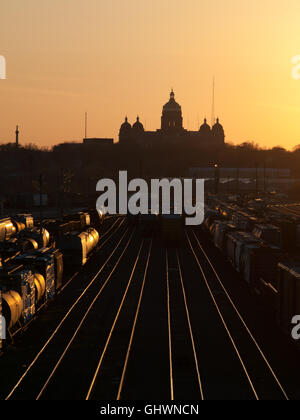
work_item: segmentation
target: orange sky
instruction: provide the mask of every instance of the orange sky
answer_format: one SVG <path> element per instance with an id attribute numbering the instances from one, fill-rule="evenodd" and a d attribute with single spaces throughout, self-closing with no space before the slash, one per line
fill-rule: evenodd
<path id="1" fill-rule="evenodd" d="M 0 55 L 5 56 L 7 64 L 7 80 L 0 80 L 0 142 L 13 141 L 15 124 L 20 124 L 20 143 L 34 142 L 41 146 L 50 145 L 63 141 L 80 140 L 84 133 L 84 112 L 89 112 L 89 137 L 116 137 L 126 113 L 132 123 L 138 113 L 147 130 L 159 128 L 162 105 L 168 100 L 171 86 L 175 92 L 177 101 L 183 106 L 184 127 L 195 131 L 205 116 L 210 120 L 212 75 L 216 77 L 216 112 L 225 128 L 226 140 L 231 142 L 254 141 L 267 146 L 283 145 L 289 149 L 300 143 L 300 81 L 292 78 L 292 57 L 300 53 L 300 0 L 292 0 L 73 0 L 1 0 L 0 29 Z"/>

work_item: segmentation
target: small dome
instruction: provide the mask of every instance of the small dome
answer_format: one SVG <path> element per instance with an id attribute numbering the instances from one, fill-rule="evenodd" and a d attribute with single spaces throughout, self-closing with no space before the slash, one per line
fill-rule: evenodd
<path id="1" fill-rule="evenodd" d="M 125 121 L 121 126 L 120 130 L 123 131 L 123 130 L 127 130 L 131 129 L 131 125 L 128 121 L 128 119 L 126 115 Z"/>
<path id="2" fill-rule="evenodd" d="M 137 117 L 137 121 L 133 124 L 132 128 L 135 130 L 144 131 L 144 129 L 143 125 L 140 121 L 139 117 Z"/>
<path id="3" fill-rule="evenodd" d="M 218 119 L 217 117 L 216 122 L 213 127 L 212 130 L 213 132 L 218 133 L 224 133 L 224 131 L 223 127 L 219 122 L 219 117 Z"/>
<path id="4" fill-rule="evenodd" d="M 205 117 L 204 122 L 201 126 L 199 131 L 202 133 L 207 133 L 211 131 L 211 129 L 209 125 L 208 126 L 207 121 Z"/>
<path id="5" fill-rule="evenodd" d="M 175 101 L 175 95 L 173 89 L 170 94 L 170 99 L 163 107 L 164 111 L 176 111 L 181 110 L 181 106 Z"/>

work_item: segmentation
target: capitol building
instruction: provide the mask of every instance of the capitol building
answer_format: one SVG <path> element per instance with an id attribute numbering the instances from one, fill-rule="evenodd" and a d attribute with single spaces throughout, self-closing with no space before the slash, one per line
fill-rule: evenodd
<path id="1" fill-rule="evenodd" d="M 146 131 L 138 116 L 135 123 L 131 125 L 126 117 L 124 122 L 121 126 L 119 134 L 119 144 L 128 146 L 151 147 L 158 145 L 176 145 L 183 144 L 187 146 L 196 146 L 208 148 L 219 149 L 225 145 L 225 137 L 224 130 L 217 117 L 216 123 L 211 128 L 207 123 L 205 118 L 204 123 L 200 126 L 199 131 L 188 131 L 183 126 L 182 108 L 175 100 L 175 95 L 173 89 L 170 94 L 170 99 L 163 107 L 161 119 L 161 128 L 154 131 Z"/>

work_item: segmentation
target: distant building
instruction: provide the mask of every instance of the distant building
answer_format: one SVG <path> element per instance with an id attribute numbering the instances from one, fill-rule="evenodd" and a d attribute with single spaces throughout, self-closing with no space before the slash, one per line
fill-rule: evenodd
<path id="1" fill-rule="evenodd" d="M 113 146 L 114 141 L 113 138 L 85 138 L 84 140 L 83 138 L 83 143 L 85 146 L 98 147 L 106 147 Z"/>
<path id="2" fill-rule="evenodd" d="M 82 143 L 78 142 L 70 141 L 72 142 L 66 142 L 60 143 L 54 146 L 53 149 L 53 150 L 57 151 L 61 151 L 66 152 L 80 150 L 82 147 Z"/>
<path id="3" fill-rule="evenodd" d="M 119 134 L 119 142 L 123 145 L 137 145 L 143 147 L 149 147 L 160 144 L 166 145 L 183 144 L 189 146 L 197 146 L 220 148 L 224 146 L 225 140 L 224 130 L 218 118 L 212 128 L 207 123 L 206 118 L 198 131 L 189 131 L 183 128 L 183 123 L 182 110 L 180 105 L 175 100 L 175 95 L 172 89 L 170 95 L 170 99 L 163 107 L 161 122 L 161 128 L 155 131 L 145 131 L 143 126 L 138 116 L 136 122 L 131 126 L 126 116 L 124 123 L 121 126 Z"/>
<path id="4" fill-rule="evenodd" d="M 86 138 L 81 142 L 73 142 L 75 141 L 61 143 L 55 146 L 54 145 L 54 150 L 68 153 L 69 152 L 76 152 L 76 151 L 80 152 L 84 150 L 91 150 L 89 149 L 97 150 L 105 148 L 106 149 L 113 146 L 114 142 L 113 138 Z"/>
<path id="5" fill-rule="evenodd" d="M 231 178 L 250 179 L 261 178 L 265 176 L 268 178 L 278 179 L 281 178 L 291 178 L 291 169 L 269 168 L 232 168 L 218 167 L 218 176 L 222 178 Z M 204 178 L 211 178 L 215 177 L 216 171 L 216 167 L 200 167 L 196 168 L 189 168 L 189 175 L 193 177 Z"/>

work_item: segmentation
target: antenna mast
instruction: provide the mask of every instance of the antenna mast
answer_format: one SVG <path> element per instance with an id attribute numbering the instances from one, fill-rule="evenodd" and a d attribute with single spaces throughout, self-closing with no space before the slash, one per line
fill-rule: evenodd
<path id="1" fill-rule="evenodd" d="M 212 96 L 212 109 L 211 122 L 211 126 L 213 126 L 215 122 L 215 77 L 213 77 Z"/>
<path id="2" fill-rule="evenodd" d="M 87 137 L 87 130 L 88 116 L 87 111 L 85 114 L 85 140 Z"/>

